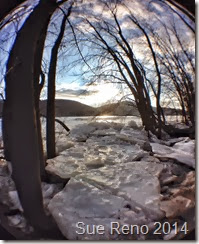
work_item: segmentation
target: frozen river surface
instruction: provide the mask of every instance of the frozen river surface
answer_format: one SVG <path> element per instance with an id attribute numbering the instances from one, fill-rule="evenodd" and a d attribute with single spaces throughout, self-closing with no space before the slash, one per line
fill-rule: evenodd
<path id="1" fill-rule="evenodd" d="M 55 220 L 63 235 L 70 240 L 150 240 L 154 239 L 169 240 L 175 238 L 179 239 L 182 233 L 178 233 L 172 228 L 167 233 L 161 232 L 159 236 L 154 235 L 154 222 L 159 223 L 163 218 L 169 227 L 173 227 L 173 218 L 181 230 L 186 221 L 190 231 L 194 229 L 195 201 L 195 141 L 188 138 L 172 138 L 162 141 L 151 134 L 149 138 L 145 130 L 140 128 L 141 122 L 137 117 L 102 116 L 102 117 L 68 117 L 58 118 L 70 128 L 70 134 L 56 122 L 56 148 L 57 156 L 47 160 L 46 169 L 56 182 L 57 178 L 68 182 L 63 189 L 57 184 L 43 184 L 42 189 L 44 200 L 44 204 Z M 9 207 L 12 201 L 16 209 L 21 209 L 15 188 L 10 178 L 5 160 L 0 167 L 0 196 L 4 191 Z M 77 226 L 78 221 L 85 226 L 102 226 L 104 230 L 103 234 L 79 234 Z M 122 228 L 137 227 L 138 231 L 132 233 L 112 232 L 112 222 Z M 44 150 L 46 149 L 45 126 L 45 119 L 42 119 Z M 14 225 L 18 227 L 22 221 L 13 216 Z M 140 232 L 141 226 L 145 226 L 145 233 Z M 2 171 L 5 176 L 1 176 Z"/>
<path id="2" fill-rule="evenodd" d="M 141 125 L 142 123 L 140 118 L 136 116 L 99 116 L 95 117 L 91 116 L 86 116 L 84 117 L 61 117 L 57 118 L 65 122 L 66 125 L 71 129 L 72 129 L 78 125 L 85 124 L 87 124 L 94 121 L 99 122 L 110 122 L 121 123 L 126 125 L 130 122 L 128 121 L 135 121 L 137 125 Z"/>

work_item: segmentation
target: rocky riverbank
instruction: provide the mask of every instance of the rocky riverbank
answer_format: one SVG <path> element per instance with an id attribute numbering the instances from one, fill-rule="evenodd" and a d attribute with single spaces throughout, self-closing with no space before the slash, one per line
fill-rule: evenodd
<path id="1" fill-rule="evenodd" d="M 71 130 L 70 135 L 57 133 L 57 148 L 58 156 L 47 161 L 46 169 L 55 183 L 58 178 L 68 183 L 63 187 L 63 183 L 42 184 L 44 203 L 47 211 L 52 214 L 64 236 L 70 240 L 153 240 L 160 239 L 164 240 L 181 239 L 195 228 L 195 141 L 184 137 L 171 139 L 165 134 L 165 140 L 158 140 L 154 135 L 149 134 L 132 122 L 127 126 L 115 123 L 98 123 L 94 122 L 87 125 L 80 126 Z M 14 185 L 7 171 L 7 164 L 4 160 L 0 162 L 0 185 L 1 203 L 11 209 L 19 210 L 17 214 L 6 217 L 7 224 L 27 235 L 33 231 L 23 217 L 23 212 L 18 201 Z"/>

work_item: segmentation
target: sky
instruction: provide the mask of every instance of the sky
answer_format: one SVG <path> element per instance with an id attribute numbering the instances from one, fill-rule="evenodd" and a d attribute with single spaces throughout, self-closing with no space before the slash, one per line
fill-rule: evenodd
<path id="1" fill-rule="evenodd" d="M 120 92 L 117 87 L 116 87 L 112 84 L 98 84 L 94 86 L 90 86 L 82 85 L 81 86 L 79 82 L 68 83 L 66 82 L 62 82 L 58 85 L 57 86 L 56 99 L 68 99 L 78 101 L 85 104 L 95 107 L 97 107 L 104 104 L 108 102 L 114 102 L 120 99 L 121 99 L 122 95 L 121 96 Z"/>
<path id="2" fill-rule="evenodd" d="M 56 99 L 67 99 L 74 100 L 96 107 L 106 103 L 118 101 L 126 95 L 129 94 L 129 90 L 124 86 L 117 86 L 110 83 L 103 82 L 103 79 L 101 82 L 94 85 L 87 86 L 83 81 L 82 77 L 76 75 L 75 72 L 79 73 L 81 71 L 81 67 L 77 65 L 76 70 L 74 69 L 64 72 L 60 75 L 59 73 L 57 77 L 56 88 Z M 133 4 L 132 8 L 136 10 L 137 14 L 144 18 L 145 14 L 143 14 L 145 10 L 145 3 L 150 1 L 142 0 L 134 0 L 130 1 L 126 1 Z M 166 20 L 167 16 L 167 13 L 165 13 L 164 9 L 160 7 L 156 4 L 157 5 L 152 5 L 150 23 L 156 26 L 156 22 L 152 17 L 154 9 L 159 12 L 161 18 Z M 100 12 L 101 10 L 97 5 L 93 5 L 95 12 Z M 46 98 L 46 91 L 44 88 L 42 99 Z M 131 35 L 135 35 L 135 31 L 134 33 L 131 27 L 129 33 Z M 46 56 L 49 60 L 50 51 L 46 51 Z M 71 58 L 70 56 L 70 62 L 75 57 Z M 119 14 L 124 14 L 121 10 Z M 63 61 L 67 58 L 63 57 Z M 103 13 L 105 16 L 106 14 L 104 11 Z M 144 55 L 141 52 L 140 55 Z"/>
<path id="3" fill-rule="evenodd" d="M 94 107 L 99 106 L 103 104 L 111 102 L 115 102 L 121 99 L 126 95 L 129 94 L 129 90 L 125 88 L 125 86 L 119 88 L 112 84 L 107 84 L 102 81 L 98 83 L 93 86 L 87 86 L 81 82 L 81 77 L 77 78 L 76 76 L 69 72 L 69 74 L 63 77 L 60 77 L 57 86 L 56 99 L 66 99 L 75 100 Z M 159 16 L 167 22 L 168 15 L 166 14 L 164 9 L 157 5 L 153 5 L 153 7 L 151 10 L 151 17 L 153 14 L 154 9 L 159 12 Z M 145 7 L 144 6 L 144 0 L 134 1 L 137 5 L 134 4 L 133 7 L 137 9 L 137 15 L 143 15 Z M 156 26 L 156 21 L 151 18 L 150 21 Z M 101 11 L 96 6 L 95 7 L 95 11 Z M 152 98 L 152 105 L 155 106 L 155 102 Z M 131 33 L 134 30 L 130 29 Z M 157 27 L 158 29 L 158 24 Z M 142 55 L 144 54 L 139 54 Z"/>

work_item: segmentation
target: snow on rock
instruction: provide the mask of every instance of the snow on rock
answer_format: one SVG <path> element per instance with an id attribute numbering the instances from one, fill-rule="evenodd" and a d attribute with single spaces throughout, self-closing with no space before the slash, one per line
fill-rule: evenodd
<path id="1" fill-rule="evenodd" d="M 175 147 L 169 147 L 165 145 L 162 145 L 158 143 L 151 143 L 152 149 L 156 156 L 160 158 L 163 158 L 174 159 L 179 162 L 189 166 L 195 168 L 195 160 L 194 153 L 192 153 L 190 152 L 194 150 L 194 142 L 188 143 L 188 144 L 185 142 L 180 142 L 175 144 Z"/>
<path id="2" fill-rule="evenodd" d="M 81 240 L 108 240 L 119 239 L 122 237 L 115 233 L 112 236 L 110 233 L 111 222 L 117 222 L 121 224 L 138 224 L 136 225 L 146 224 L 158 218 L 162 218 L 164 214 L 159 207 L 161 198 L 158 178 L 163 168 L 161 164 L 141 161 L 137 162 L 129 162 L 124 164 L 102 167 L 98 169 L 93 169 L 78 175 L 70 180 L 63 190 L 60 192 L 50 201 L 49 208 L 63 234 L 70 240 L 80 239 Z M 81 235 L 75 232 L 78 231 L 76 224 L 79 222 L 90 225 L 103 225 L 105 228 L 105 233 L 102 235 L 98 234 L 94 235 L 89 235 L 87 234 Z"/>

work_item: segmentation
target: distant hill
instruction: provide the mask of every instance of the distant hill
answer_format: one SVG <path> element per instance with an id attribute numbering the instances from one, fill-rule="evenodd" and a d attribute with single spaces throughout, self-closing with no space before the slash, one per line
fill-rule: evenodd
<path id="1" fill-rule="evenodd" d="M 75 116 L 97 116 L 102 115 L 123 116 L 139 116 L 139 113 L 137 109 L 133 103 L 125 101 L 117 103 L 113 103 L 105 105 L 95 108 L 76 101 L 70 100 L 60 99 L 56 99 L 55 103 L 56 117 Z M 166 115 L 173 115 L 180 114 L 180 110 L 177 110 L 169 108 L 164 108 L 165 114 Z M 41 114 L 46 115 L 46 100 L 42 100 L 41 102 L 40 100 L 40 108 Z M 0 117 L 2 112 L 3 103 L 4 102 L 0 101 Z"/>
<path id="2" fill-rule="evenodd" d="M 139 116 L 139 114 L 136 107 L 129 103 L 128 102 L 114 103 L 109 104 L 105 105 L 95 108 L 76 101 L 70 100 L 65 100 L 57 99 L 55 104 L 56 110 L 56 115 L 57 117 L 66 116 L 94 116 L 105 115 L 126 116 L 130 116 L 134 115 L 135 116 Z M 46 100 L 40 102 L 40 106 L 41 114 L 45 115 L 46 107 Z"/>
<path id="3" fill-rule="evenodd" d="M 123 116 L 139 116 L 139 113 L 135 105 L 131 102 L 123 101 L 123 102 L 107 104 L 108 105 L 103 105 L 97 108 L 98 112 L 98 114 L 110 115 Z"/>
<path id="4" fill-rule="evenodd" d="M 74 116 L 92 116 L 96 115 L 97 112 L 95 108 L 92 107 L 81 103 L 76 101 L 70 100 L 60 99 L 56 99 L 55 106 L 56 115 L 57 117 Z M 40 110 L 41 114 L 45 115 L 46 113 L 46 100 L 42 100 L 44 101 L 40 101 Z"/>

